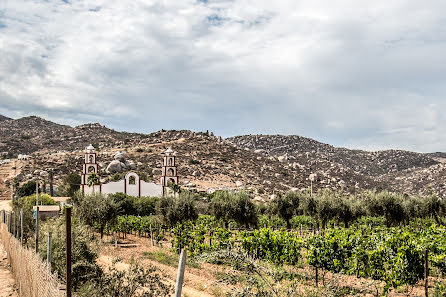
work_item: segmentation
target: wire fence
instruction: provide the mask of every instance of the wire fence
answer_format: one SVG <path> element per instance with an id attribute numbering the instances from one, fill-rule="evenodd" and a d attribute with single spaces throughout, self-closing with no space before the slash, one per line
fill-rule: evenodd
<path id="1" fill-rule="evenodd" d="M 39 256 L 33 251 L 22 246 L 19 241 L 11 234 L 8 231 L 7 225 L 2 222 L 0 224 L 0 244 L 2 244 L 7 254 L 7 259 L 11 266 L 13 275 L 19 292 L 19 297 L 60 297 L 64 296 L 63 291 L 60 290 L 60 285 L 57 276 L 51 272 L 50 268 L 47 263 L 41 260 Z"/>

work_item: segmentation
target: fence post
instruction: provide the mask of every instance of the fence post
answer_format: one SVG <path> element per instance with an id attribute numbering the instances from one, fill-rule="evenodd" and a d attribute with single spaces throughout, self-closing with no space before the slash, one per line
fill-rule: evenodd
<path id="1" fill-rule="evenodd" d="M 181 297 L 182 287 L 184 279 L 184 274 L 186 262 L 186 252 L 184 248 L 181 252 L 180 259 L 179 257 L 178 271 L 176 283 L 175 293 L 175 297 Z"/>
<path id="2" fill-rule="evenodd" d="M 23 246 L 23 220 L 24 216 L 23 209 L 22 207 L 20 213 L 21 219 L 21 223 L 20 238 L 21 245 Z"/>
<path id="3" fill-rule="evenodd" d="M 429 274 L 428 257 L 428 251 L 429 250 L 425 249 L 424 257 L 425 259 L 425 291 L 425 297 L 428 297 L 428 278 Z"/>
<path id="4" fill-rule="evenodd" d="M 14 211 L 11 213 L 12 217 L 12 225 L 11 232 L 13 237 L 15 237 L 16 225 L 17 221 L 16 223 L 16 216 Z"/>
<path id="5" fill-rule="evenodd" d="M 47 247 L 47 262 L 49 266 L 50 268 L 51 266 L 51 261 L 52 245 L 52 232 L 49 232 L 48 236 Z"/>
<path id="6" fill-rule="evenodd" d="M 20 214 L 19 210 L 17 210 L 17 214 L 16 215 L 17 219 L 16 230 L 16 238 L 19 239 L 20 223 L 21 223 L 20 220 Z"/>
<path id="7" fill-rule="evenodd" d="M 153 234 L 152 230 L 152 226 L 150 223 L 150 233 L 152 248 L 154 245 Z"/>
<path id="8" fill-rule="evenodd" d="M 39 238 L 39 206 L 36 206 L 36 220 L 35 237 L 35 250 L 36 254 L 38 254 Z"/>
<path id="9" fill-rule="evenodd" d="M 71 275 L 71 207 L 68 207 L 65 209 L 66 213 L 66 297 L 71 297 L 72 293 L 71 292 L 71 286 L 72 282 Z"/>

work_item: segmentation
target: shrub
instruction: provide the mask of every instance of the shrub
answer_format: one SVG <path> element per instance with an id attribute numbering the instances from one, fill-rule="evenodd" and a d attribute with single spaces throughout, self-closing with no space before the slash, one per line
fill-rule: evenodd
<path id="1" fill-rule="evenodd" d="M 233 220 L 240 224 L 247 226 L 256 226 L 258 222 L 258 217 L 257 208 L 255 204 L 251 200 L 250 196 L 243 192 L 235 194 L 225 191 L 217 191 L 212 198 L 209 206 L 211 214 L 217 218 L 222 220 L 226 223 L 231 220 Z"/>
<path id="2" fill-rule="evenodd" d="M 16 193 L 18 197 L 22 197 L 31 195 L 35 193 L 36 191 L 36 182 L 34 181 L 28 181 L 28 182 L 17 188 Z"/>
<path id="3" fill-rule="evenodd" d="M 75 290 L 88 281 L 98 281 L 102 274 L 100 267 L 96 264 L 97 254 L 97 245 L 92 241 L 88 234 L 88 230 L 85 225 L 81 224 L 80 220 L 73 216 L 72 221 L 72 283 Z M 51 268 L 61 276 L 65 275 L 66 267 L 66 241 L 65 218 L 61 217 L 56 219 L 50 219 L 42 223 L 40 230 L 40 238 L 39 253 L 42 258 L 46 258 L 47 250 L 47 243 L 46 236 L 52 231 L 52 245 Z"/>
<path id="4" fill-rule="evenodd" d="M 86 195 L 81 198 L 76 206 L 77 215 L 88 225 L 93 227 L 95 224 L 99 225 L 100 233 L 102 238 L 107 223 L 112 223 L 116 221 L 118 214 L 118 206 L 112 197 L 108 196 L 99 193 L 95 193 L 97 194 Z"/>
<path id="5" fill-rule="evenodd" d="M 194 220 L 198 218 L 198 214 L 195 202 L 195 198 L 193 194 L 187 191 L 180 192 L 178 199 L 171 196 L 167 196 L 159 198 L 156 205 L 156 213 L 162 217 L 165 223 L 169 225 L 173 225 L 178 222 L 182 222 L 190 220 Z"/>
<path id="6" fill-rule="evenodd" d="M 63 183 L 59 191 L 65 195 L 69 197 L 73 197 L 76 191 L 80 190 L 81 177 L 79 174 L 75 173 L 70 173 L 63 179 Z"/>

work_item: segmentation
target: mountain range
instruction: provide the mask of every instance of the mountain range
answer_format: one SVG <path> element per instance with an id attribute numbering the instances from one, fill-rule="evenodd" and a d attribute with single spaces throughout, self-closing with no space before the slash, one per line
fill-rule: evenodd
<path id="1" fill-rule="evenodd" d="M 100 167 L 104 169 L 113 158 L 113 152 L 126 151 L 126 157 L 136 164 L 136 170 L 155 180 L 159 179 L 163 151 L 171 146 L 177 153 L 182 186 L 199 190 L 198 191 L 235 188 L 253 192 L 260 199 L 267 199 L 274 193 L 292 190 L 297 191 L 306 189 L 312 184 L 314 190 L 326 188 L 341 189 L 347 193 L 354 193 L 365 190 L 387 190 L 416 195 L 427 195 L 433 191 L 443 198 L 446 194 L 446 152 L 420 153 L 398 150 L 389 150 L 372 152 L 335 147 L 309 138 L 291 135 L 244 135 L 223 139 L 208 132 L 195 132 L 187 130 L 163 130 L 147 134 L 122 132 L 116 131 L 97 123 L 73 127 L 59 124 L 34 116 L 12 119 L 0 115 L 0 152 L 11 155 L 32 154 L 32 160 L 22 165 L 20 171 L 21 181 L 34 178 L 43 170 L 53 170 L 56 174 L 56 182 L 61 180 L 68 172 L 80 172 L 83 154 L 82 150 L 92 142 L 99 150 Z M 106 177 L 108 174 L 103 169 L 100 176 Z M 310 181 L 310 175 L 315 179 Z"/>

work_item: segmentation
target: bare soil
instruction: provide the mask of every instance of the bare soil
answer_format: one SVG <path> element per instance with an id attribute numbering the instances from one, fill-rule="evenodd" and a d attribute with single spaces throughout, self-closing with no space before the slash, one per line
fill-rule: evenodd
<path id="1" fill-rule="evenodd" d="M 117 264 L 117 269 L 126 269 L 131 261 L 135 261 L 141 265 L 147 267 L 150 265 L 154 266 L 165 275 L 165 281 L 173 286 L 175 285 L 177 270 L 176 265 L 167 265 L 154 260 L 149 259 L 143 254 L 146 252 L 150 253 L 161 252 L 174 257 L 179 257 L 170 251 L 170 243 L 167 241 L 162 242 L 162 247 L 156 246 L 151 246 L 151 241 L 147 238 L 143 238 L 133 235 L 127 235 L 127 239 L 120 239 L 117 249 L 114 246 L 112 236 L 104 236 L 104 244 L 98 262 L 103 268 L 111 265 L 113 259 L 118 258 L 122 259 L 122 263 Z M 316 289 L 315 280 L 315 270 L 307 265 L 302 266 L 304 267 L 298 268 L 289 267 L 287 268 L 303 277 L 297 290 L 296 294 L 305 294 L 306 290 L 314 291 L 324 294 L 323 285 L 340 288 L 347 288 L 352 289 L 354 293 L 348 296 L 366 296 L 368 297 L 377 296 L 377 288 L 381 294 L 384 284 L 368 279 L 353 276 L 319 272 L 319 285 Z M 234 286 L 223 283 L 218 280 L 217 274 L 234 273 L 231 268 L 220 265 L 216 265 L 205 263 L 200 263 L 198 268 L 187 266 L 186 268 L 184 285 L 183 290 L 183 296 L 225 296 L 225 293 L 231 290 Z M 424 282 L 420 281 L 414 288 L 400 288 L 393 290 L 388 296 L 394 297 L 411 296 L 413 297 L 424 296 Z M 432 288 L 434 284 L 434 278 L 429 278 L 429 287 Z"/>
<path id="2" fill-rule="evenodd" d="M 6 256 L 6 252 L 4 250 L 3 246 L 0 241 L 0 297 L 18 297 L 17 289 L 16 288 L 14 279 L 9 267 Z"/>

